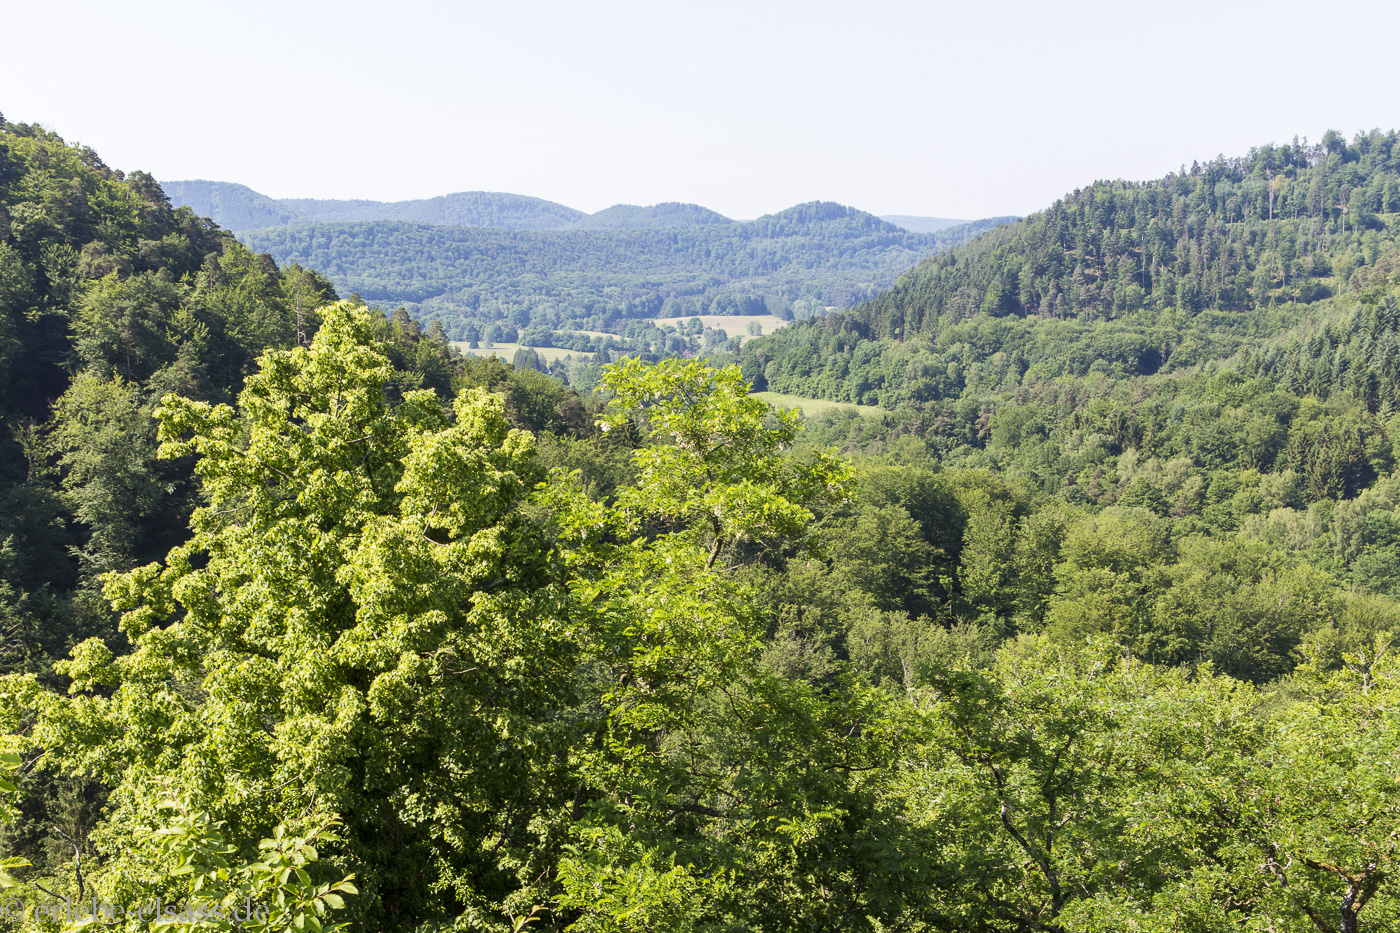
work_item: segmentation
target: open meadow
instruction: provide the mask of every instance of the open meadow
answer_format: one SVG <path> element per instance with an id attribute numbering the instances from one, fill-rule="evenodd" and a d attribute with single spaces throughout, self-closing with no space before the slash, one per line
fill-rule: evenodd
<path id="1" fill-rule="evenodd" d="M 451 345 L 465 355 L 483 356 L 490 355 L 499 356 L 508 363 L 512 360 L 516 351 L 525 347 L 518 343 L 497 342 L 490 347 L 469 348 L 469 343 L 465 341 L 453 341 Z M 544 362 L 551 362 L 571 356 L 576 359 L 591 359 L 594 354 L 567 349 L 547 347 L 532 347 Z"/>
<path id="2" fill-rule="evenodd" d="M 806 417 L 812 417 L 826 411 L 837 409 L 854 410 L 863 415 L 877 415 L 887 413 L 885 409 L 876 406 L 862 405 L 818 399 L 803 398 L 798 396 L 774 392 L 759 392 L 751 394 L 775 407 L 800 409 Z"/>

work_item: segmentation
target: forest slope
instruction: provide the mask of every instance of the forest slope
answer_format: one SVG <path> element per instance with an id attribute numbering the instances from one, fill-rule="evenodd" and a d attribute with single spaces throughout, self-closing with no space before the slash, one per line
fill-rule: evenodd
<path id="1" fill-rule="evenodd" d="M 925 261 L 886 292 L 851 312 L 795 327 L 745 348 L 746 374 L 774 391 L 891 407 L 957 397 L 964 392 L 1013 384 L 1026 376 L 1083 375 L 1096 367 L 1124 375 L 1185 369 L 1250 347 L 1277 367 L 1280 348 L 1269 342 L 1295 326 L 1381 295 L 1397 269 L 1396 232 L 1400 225 L 1400 153 L 1395 132 L 1373 131 L 1348 140 L 1333 131 L 1318 145 L 1261 146 L 1243 157 L 1215 159 L 1150 182 L 1101 181 L 1076 191 L 1049 208 Z"/>

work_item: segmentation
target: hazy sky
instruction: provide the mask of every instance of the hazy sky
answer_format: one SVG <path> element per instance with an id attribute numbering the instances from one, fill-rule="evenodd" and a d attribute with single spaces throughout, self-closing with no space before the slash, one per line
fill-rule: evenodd
<path id="1" fill-rule="evenodd" d="M 7 0 L 0 15 L 6 35 L 0 60 L 0 110 L 11 121 L 37 122 L 94 148 L 114 168 L 150 170 L 157 178 L 235 180 L 275 197 L 407 199 L 465 190 L 509 191 L 552 199 L 591 212 L 615 203 L 696 202 L 733 217 L 748 218 L 813 199 L 840 201 L 869 211 L 968 218 L 1033 211 L 1095 178 L 1155 178 L 1183 164 L 1305 134 L 1400 126 L 1400 70 L 1392 50 L 1400 25 L 1398 2 L 879 2 L 426 2 L 144 2 Z"/>

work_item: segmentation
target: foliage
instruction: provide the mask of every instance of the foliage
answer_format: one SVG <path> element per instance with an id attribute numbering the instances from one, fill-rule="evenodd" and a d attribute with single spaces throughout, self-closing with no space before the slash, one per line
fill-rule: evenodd
<path id="1" fill-rule="evenodd" d="M 0 390 L 6 429 L 0 448 L 0 858 L 13 889 L 62 897 L 271 904 L 267 928 L 394 930 L 951 930 L 1028 931 L 1388 929 L 1399 921 L 1394 631 L 1400 619 L 1400 481 L 1394 477 L 1395 301 L 1384 212 L 1362 217 L 1373 187 L 1388 199 L 1390 138 L 1381 133 L 1221 163 L 1144 186 L 1098 185 L 1022 225 L 918 270 L 876 305 L 748 344 L 728 365 L 638 358 L 725 345 L 698 321 L 670 334 L 634 319 L 588 374 L 601 392 L 584 397 L 547 375 L 539 352 L 522 350 L 517 365 L 450 355 L 441 329 L 325 298 L 317 273 L 278 266 L 165 206 L 146 179 L 122 177 L 40 129 L 4 124 L 0 139 Z M 753 380 L 816 375 L 824 394 L 909 403 L 872 416 L 840 405 L 805 420 L 750 395 Z M 1118 255 L 1118 285 L 1045 304 L 1059 268 Z M 844 223 L 883 236 L 869 220 L 815 204 L 762 229 Z M 1293 230 L 1312 281 L 1266 281 Z M 1136 238 L 1153 224 L 1182 234 L 1180 249 Z M 1047 266 L 1015 281 L 996 276 L 1032 253 Z M 986 284 L 970 318 L 955 309 L 969 281 Z M 1345 207 L 1313 214 L 1312 189 Z"/>
<path id="2" fill-rule="evenodd" d="M 1233 856 L 1248 864 L 1264 864 L 1247 890 L 1258 899 L 1261 914 L 1301 926 L 1309 921 L 1319 930 L 1358 930 L 1364 917 L 1367 927 L 1393 925 L 1400 916 L 1394 873 L 1400 829 L 1400 794 L 1397 789 L 1395 730 L 1396 663 L 1388 632 L 1349 657 L 1343 669 L 1328 673 L 1309 663 L 1301 672 L 1309 681 L 1304 696 L 1280 714 L 1277 731 L 1238 789 L 1222 787 L 1218 779 L 1209 785 L 1238 815 L 1245 830 L 1236 838 Z"/>
<path id="3" fill-rule="evenodd" d="M 1206 677 L 1195 683 L 1177 673 L 1159 672 L 1123 657 L 1115 647 L 1101 642 L 1089 649 L 1044 651 L 1028 642 L 1003 650 L 993 670 L 978 674 L 954 669 L 936 673 L 916 701 L 924 727 L 918 760 L 901 777 L 918 824 L 945 828 L 938 855 L 946 870 L 936 897 L 937 929 L 1095 929 L 1104 908 L 1120 915 L 1126 903 L 1150 913 L 1161 896 L 1170 895 L 1201 863 L 1190 838 L 1162 833 L 1153 826 L 1155 789 L 1174 781 L 1178 760 L 1211 767 L 1220 751 L 1247 742 L 1255 727 L 1229 680 Z M 1213 719 L 1205 729 L 1193 717 L 1207 710 Z"/>
<path id="4" fill-rule="evenodd" d="M 17 813 L 8 798 L 18 792 L 18 787 L 6 777 L 0 777 L 0 826 L 13 822 Z M 21 857 L 11 856 L 0 860 L 0 891 L 17 886 L 18 880 L 10 870 L 29 866 L 29 861 Z M 19 755 L 9 751 L 0 753 L 0 772 L 9 775 L 19 770 L 22 760 Z"/>
<path id="5" fill-rule="evenodd" d="M 477 390 L 459 396 L 451 420 L 430 390 L 411 391 L 393 408 L 383 398 L 393 369 L 373 345 L 371 317 L 344 304 L 321 310 L 322 326 L 310 348 L 266 353 L 234 409 L 170 396 L 159 406 L 163 457 L 199 454 L 198 472 L 210 501 L 192 516 L 193 537 L 165 560 L 105 580 L 135 650 L 117 658 L 99 641 L 84 642 L 61 668 L 79 697 L 47 706 L 37 734 L 61 767 L 98 773 L 117 788 L 103 843 L 110 852 L 122 851 L 148 818 L 156 788 L 170 783 L 241 835 L 268 831 L 288 814 L 301 811 L 346 813 L 345 859 L 366 880 L 366 911 L 431 911 L 435 890 L 455 890 L 463 900 L 499 884 L 497 862 L 474 853 L 521 833 L 539 800 L 556 797 L 550 765 L 517 756 L 518 742 L 551 744 L 551 726 L 538 715 L 561 697 L 570 663 L 562 627 L 563 595 L 551 584 L 549 564 L 517 507 L 534 483 L 530 438 L 508 426 L 500 398 Z M 125 736 L 95 747 L 86 736 Z M 392 854 L 373 840 L 398 838 Z"/>

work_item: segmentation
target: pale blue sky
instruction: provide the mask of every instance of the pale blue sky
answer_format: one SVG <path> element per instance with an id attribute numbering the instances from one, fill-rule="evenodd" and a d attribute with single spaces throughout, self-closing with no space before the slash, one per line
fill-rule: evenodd
<path id="1" fill-rule="evenodd" d="M 865 2 L 521 3 L 365 2 L 23 2 L 6 2 L 0 109 L 11 120 L 36 121 L 92 146 L 115 168 L 148 170 L 160 178 L 234 180 L 276 197 L 407 199 L 463 190 L 506 191 L 548 198 L 591 212 L 615 203 L 696 202 L 733 217 L 752 217 L 812 199 L 837 200 L 872 212 L 964 217 L 1031 212 L 1096 177 L 1154 178 L 1182 164 L 1300 135 L 1400 126 L 1394 41 L 1400 33 L 1400 5 L 1394 2 L 964 3 Z"/>

